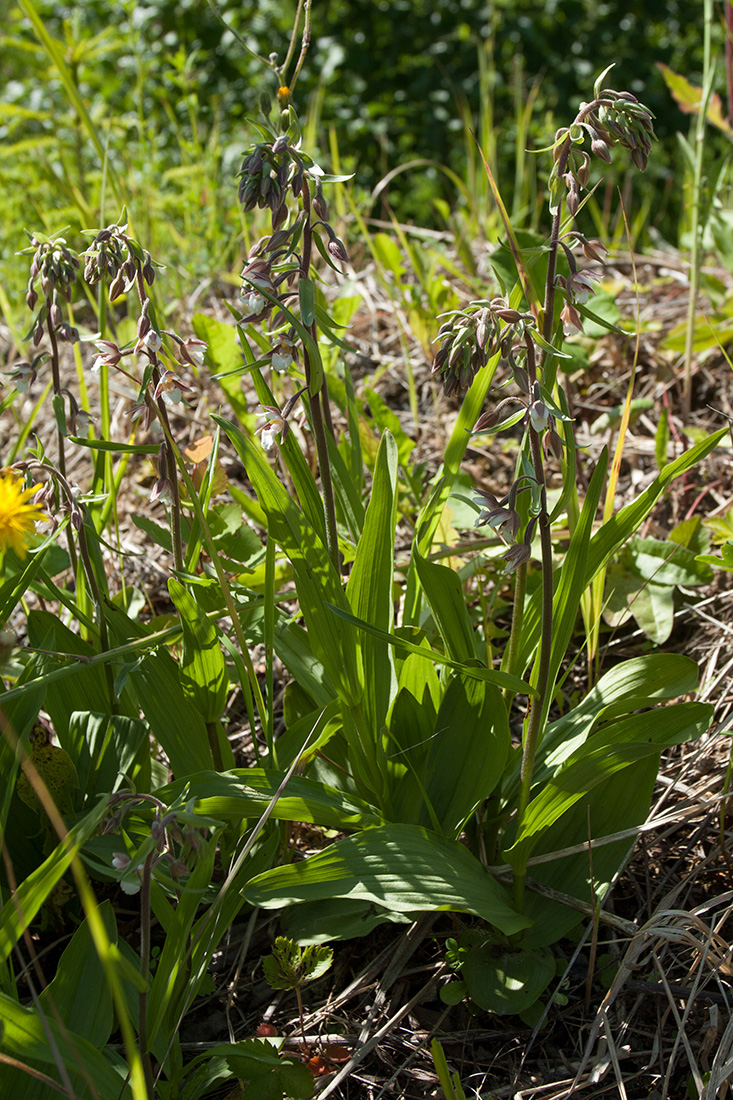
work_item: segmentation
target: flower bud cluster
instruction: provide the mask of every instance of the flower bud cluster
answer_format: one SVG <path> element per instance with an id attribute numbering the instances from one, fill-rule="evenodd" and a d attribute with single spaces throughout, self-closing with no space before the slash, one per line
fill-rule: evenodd
<path id="1" fill-rule="evenodd" d="M 477 373 L 499 351 L 503 357 L 509 356 L 514 339 L 522 334 L 528 322 L 533 322 L 532 314 L 524 314 L 508 305 L 503 298 L 495 298 L 489 303 L 473 303 L 464 310 L 451 312 L 439 330 L 437 339 L 443 341 L 433 361 L 432 374 L 440 377 L 445 395 L 462 394 L 468 389 Z"/>
<path id="2" fill-rule="evenodd" d="M 60 301 L 62 295 L 67 301 L 71 301 L 71 288 L 76 279 L 76 273 L 80 265 L 76 254 L 67 247 L 64 239 L 60 237 L 40 239 L 34 234 L 31 238 L 31 248 L 35 250 L 30 267 L 26 295 L 26 305 L 33 312 L 39 300 L 38 289 L 39 285 L 43 300 L 28 337 L 36 347 L 43 339 L 44 327 L 47 320 L 62 339 L 72 342 L 78 341 L 79 335 L 76 329 L 64 322 Z"/>
<path id="3" fill-rule="evenodd" d="M 63 322 L 58 302 L 58 291 L 62 292 L 68 302 L 71 297 L 71 286 L 76 279 L 76 273 L 80 266 L 77 255 L 67 248 L 65 240 L 60 237 L 41 241 L 35 236 L 31 236 L 31 245 L 35 251 L 30 267 L 26 298 L 28 309 L 33 310 L 38 300 L 36 286 L 40 282 L 41 293 L 48 303 L 53 324 L 57 326 Z"/>
<path id="4" fill-rule="evenodd" d="M 244 159 L 239 174 L 238 198 L 246 214 L 256 207 L 271 210 L 273 232 L 279 230 L 287 219 L 286 195 L 290 190 L 295 198 L 300 194 L 305 166 L 300 156 L 290 144 L 286 135 L 281 135 L 273 141 L 258 143 Z"/>
<path id="5" fill-rule="evenodd" d="M 127 233 L 127 225 L 113 224 L 99 231 L 84 254 L 85 262 L 84 278 L 91 286 L 104 276 L 110 277 L 109 300 L 113 301 L 132 287 L 136 280 L 139 272 L 147 285 L 151 286 L 155 278 L 155 269 L 150 253 L 145 250 L 131 237 Z"/>
<path id="6" fill-rule="evenodd" d="M 654 135 L 652 112 L 629 91 L 599 90 L 597 81 L 594 101 L 589 104 L 583 104 L 575 122 L 571 126 L 557 131 L 554 144 L 554 161 L 549 181 L 550 205 L 553 214 L 559 209 L 564 183 L 568 213 L 574 217 L 580 206 L 580 191 L 587 186 L 590 178 L 590 160 L 592 155 L 610 164 L 612 148 L 619 147 L 629 150 L 634 165 L 643 172 L 646 168 Z M 591 154 L 580 147 L 588 140 Z M 572 148 L 566 149 L 569 141 Z"/>

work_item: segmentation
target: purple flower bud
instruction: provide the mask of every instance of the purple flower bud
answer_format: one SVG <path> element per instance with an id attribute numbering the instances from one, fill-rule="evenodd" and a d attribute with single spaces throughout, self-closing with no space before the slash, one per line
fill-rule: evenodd
<path id="1" fill-rule="evenodd" d="M 327 245 L 327 251 L 332 257 L 340 262 L 344 263 L 348 263 L 348 256 L 344 244 L 338 237 L 335 236 L 330 238 Z"/>
<path id="2" fill-rule="evenodd" d="M 593 153 L 605 162 L 610 164 L 612 160 L 610 150 L 608 144 L 602 138 L 598 137 L 591 142 L 591 149 Z"/>

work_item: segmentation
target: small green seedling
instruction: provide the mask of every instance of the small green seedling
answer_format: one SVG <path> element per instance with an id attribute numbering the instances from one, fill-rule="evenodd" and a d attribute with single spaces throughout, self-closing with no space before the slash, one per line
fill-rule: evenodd
<path id="1" fill-rule="evenodd" d="M 297 999 L 300 1025 L 304 1051 L 308 1049 L 304 1026 L 304 1013 L 300 989 L 303 985 L 324 975 L 331 967 L 333 960 L 333 952 L 331 948 L 319 945 L 312 945 L 302 948 L 292 940 L 286 937 L 276 937 L 273 953 L 263 960 L 263 968 L 266 980 L 275 989 L 294 990 Z"/>

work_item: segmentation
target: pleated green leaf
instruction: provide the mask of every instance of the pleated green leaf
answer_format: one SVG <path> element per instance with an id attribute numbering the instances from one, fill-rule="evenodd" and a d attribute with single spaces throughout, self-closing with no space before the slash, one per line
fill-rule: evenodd
<path id="1" fill-rule="evenodd" d="M 459 577 L 453 569 L 427 560 L 420 552 L 418 538 L 413 543 L 413 559 L 416 572 L 447 653 L 454 660 L 463 662 L 477 658 L 473 629 Z"/>
<path id="2" fill-rule="evenodd" d="M 218 721 L 225 709 L 229 682 L 224 659 L 214 624 L 202 613 L 195 599 L 176 578 L 169 578 L 168 585 L 170 596 L 180 615 L 183 638 L 182 656 L 179 665 L 179 677 L 184 696 L 207 723 Z"/>
<path id="3" fill-rule="evenodd" d="M 669 485 L 676 479 L 709 454 L 727 433 L 726 428 L 710 435 L 665 467 L 646 490 L 599 528 L 590 541 L 585 559 L 585 575 L 583 579 L 583 590 L 587 587 L 595 576 L 626 541 L 638 529 Z M 541 629 L 541 592 L 539 588 L 527 602 L 516 668 L 520 670 L 526 668 L 538 643 Z M 555 572 L 555 581 L 557 585 L 559 571 Z"/>
<path id="4" fill-rule="evenodd" d="M 61 1084 L 56 1065 L 57 1052 L 61 1057 L 68 1073 L 76 1099 L 85 1100 L 131 1100 L 132 1093 L 129 1086 L 107 1059 L 87 1038 L 58 1023 L 49 1015 L 43 1023 L 34 1010 L 22 1006 L 5 994 L 0 992 L 0 1019 L 2 1023 L 2 1037 L 0 1043 L 3 1053 L 24 1063 L 32 1063 L 51 1079 Z M 35 1100 L 53 1100 L 67 1091 L 63 1088 L 55 1090 L 32 1079 L 22 1072 L 2 1066 L 2 1095 L 17 1097 L 26 1096 Z M 46 1030 L 50 1031 L 54 1046 L 49 1043 Z M 94 1092 L 89 1088 L 88 1081 L 92 1082 Z"/>
<path id="5" fill-rule="evenodd" d="M 523 865 L 539 837 L 579 800 L 621 770 L 630 769 L 628 783 L 634 785 L 634 764 L 659 753 L 661 749 L 700 736 L 708 727 L 712 717 L 712 707 L 701 703 L 682 703 L 635 715 L 609 724 L 583 744 L 554 775 L 530 804 L 515 842 L 505 855 L 515 868 Z"/>
<path id="6" fill-rule="evenodd" d="M 430 911 L 444 909 L 471 913 L 484 919 L 508 936 L 527 926 L 528 921 L 513 909 L 507 892 L 460 843 L 411 825 L 384 825 L 344 839 L 302 862 L 272 869 L 252 879 L 244 888 L 244 896 L 250 904 L 265 908 L 278 908 L 299 902 L 338 897 L 360 899 L 396 912 Z"/>
<path id="7" fill-rule="evenodd" d="M 408 750 L 401 752 L 399 758 L 408 768 L 394 795 L 397 820 L 431 826 L 446 837 L 457 838 L 471 813 L 492 793 L 503 773 L 510 745 L 510 734 L 506 710 L 500 691 L 493 685 L 456 676 L 448 686 L 435 720 L 434 729 L 424 745 L 418 745 L 416 754 Z M 396 739 L 400 742 L 400 731 L 395 729 Z"/>
<path id="8" fill-rule="evenodd" d="M 51 1011 L 50 1001 L 68 1029 L 81 1035 L 100 1050 L 108 1041 L 114 1025 L 114 1016 L 112 995 L 106 980 L 103 965 L 96 951 L 86 919 L 77 929 L 62 953 L 53 979 L 40 995 L 40 1003 L 48 1015 Z M 111 944 L 116 944 L 118 938 L 115 914 L 111 902 L 106 900 L 98 906 L 98 914 L 104 925 L 107 938 Z"/>
<path id="9" fill-rule="evenodd" d="M 280 772 L 257 768 L 248 768 L 219 773 L 208 771 L 191 776 L 156 791 L 156 795 L 168 804 L 182 797 L 195 799 L 195 812 L 214 819 L 239 821 L 244 818 L 259 817 L 277 793 L 283 778 Z M 307 822 L 342 830 L 363 828 L 383 823 L 382 814 L 367 802 L 322 783 L 294 774 L 275 804 L 272 815 L 275 819 Z"/>
<path id="10" fill-rule="evenodd" d="M 330 611 L 327 605 L 331 603 L 348 613 L 349 607 L 338 576 L 323 542 L 276 476 L 265 459 L 262 450 L 245 437 L 235 425 L 216 417 L 234 443 L 268 519 L 268 533 L 280 546 L 292 563 L 301 611 L 305 620 L 313 652 L 320 661 L 341 698 L 349 705 L 358 705 L 363 694 L 363 683 L 357 635 L 352 627 Z"/>
<path id="11" fill-rule="evenodd" d="M 346 592 L 353 614 L 387 633 L 392 629 L 394 620 L 393 580 L 394 576 L 394 550 L 397 508 L 397 448 L 391 433 L 385 431 L 381 441 L 374 470 L 371 497 Z M 358 637 L 362 655 L 365 690 L 363 707 L 368 722 L 375 733 L 382 728 L 396 685 L 393 650 L 383 638 L 363 633 Z"/>

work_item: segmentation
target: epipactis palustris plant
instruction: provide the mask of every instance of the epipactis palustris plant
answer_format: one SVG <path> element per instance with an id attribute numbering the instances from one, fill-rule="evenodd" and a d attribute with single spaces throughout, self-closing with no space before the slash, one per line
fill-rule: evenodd
<path id="1" fill-rule="evenodd" d="M 474 432 L 500 431 L 510 408 L 522 408 L 528 459 L 506 496 L 499 500 L 488 490 L 480 491 L 481 512 L 475 526 L 489 525 L 510 545 L 504 555 L 506 571 L 516 573 L 514 608 L 507 669 L 517 672 L 513 658 L 522 627 L 527 572 L 535 536 L 539 533 L 542 577 L 542 624 L 539 654 L 532 682 L 538 692 L 530 702 L 523 735 L 523 755 L 517 825 L 519 830 L 528 805 L 535 756 L 552 688 L 549 678 L 553 625 L 553 570 L 550 523 L 544 462 L 548 458 L 561 462 L 564 449 L 563 434 L 573 429 L 558 391 L 556 361 L 563 337 L 582 330 L 582 308 L 589 300 L 600 273 L 578 267 L 578 251 L 586 260 L 602 262 L 607 251 L 601 240 L 589 240 L 572 226 L 581 205 L 581 194 L 590 181 L 591 156 L 609 164 L 614 147 L 628 150 L 637 169 L 645 170 L 654 136 L 652 114 L 631 92 L 602 88 L 607 69 L 596 81 L 593 101 L 582 106 L 571 126 L 558 130 L 552 147 L 553 165 L 548 184 L 552 217 L 543 305 L 531 300 L 524 311 L 514 308 L 503 298 L 471 303 L 467 309 L 451 312 L 439 331 L 440 346 L 432 370 L 442 382 L 445 394 L 464 393 L 480 370 L 497 354 L 520 392 L 504 399 L 478 419 Z M 523 520 L 517 508 L 518 493 L 529 491 L 531 502 Z M 516 877 L 516 901 L 521 905 L 523 897 L 523 874 Z M 568 275 L 558 274 L 558 256 L 562 250 L 567 262 Z M 525 291 L 531 285 L 518 264 Z M 559 293 L 563 304 L 557 319 L 556 302 Z M 574 479 L 574 471 L 566 465 L 565 476 Z M 568 216 L 563 222 L 563 204 Z"/>

